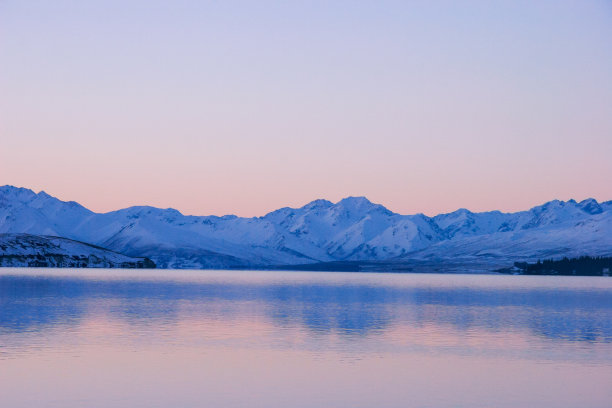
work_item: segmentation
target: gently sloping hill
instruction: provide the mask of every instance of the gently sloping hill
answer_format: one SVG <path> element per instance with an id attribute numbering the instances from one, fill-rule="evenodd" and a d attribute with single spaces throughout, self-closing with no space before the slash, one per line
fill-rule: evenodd
<path id="1" fill-rule="evenodd" d="M 61 237 L 47 236 L 41 236 L 26 234 L 5 233 L 0 235 L 0 266 L 7 267 L 69 267 L 130 268 L 155 268 L 155 264 L 147 258 L 130 257 L 93 245 Z"/>

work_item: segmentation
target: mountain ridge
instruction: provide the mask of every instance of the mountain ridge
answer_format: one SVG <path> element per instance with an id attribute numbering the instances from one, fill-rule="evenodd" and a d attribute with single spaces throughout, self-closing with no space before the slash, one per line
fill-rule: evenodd
<path id="1" fill-rule="evenodd" d="M 405 215 L 396 213 L 363 197 L 347 197 L 335 203 L 324 199 L 314 200 L 298 208 L 284 207 L 257 217 L 183 215 L 179 210 L 144 206 L 134 206 L 105 213 L 96 213 L 73 201 L 62 201 L 42 191 L 38 194 L 29 189 L 3 185 L 0 189 L 0 233 L 22 233 L 59 236 L 100 246 L 133 257 L 149 257 L 161 268 L 229 268 L 303 264 L 342 261 L 408 261 L 464 259 L 468 262 L 508 262 L 516 260 L 531 260 L 539 256 L 592 255 L 612 255 L 612 201 L 599 202 L 591 198 L 579 202 L 554 200 L 524 211 L 505 213 L 500 211 L 472 212 L 464 208 L 430 217 L 423 214 Z"/>

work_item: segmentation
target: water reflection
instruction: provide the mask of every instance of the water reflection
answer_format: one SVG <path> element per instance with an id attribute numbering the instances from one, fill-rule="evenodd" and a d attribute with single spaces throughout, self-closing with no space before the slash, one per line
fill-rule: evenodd
<path id="1" fill-rule="evenodd" d="M 520 277 L 502 277 L 493 284 L 483 287 L 427 285 L 426 277 L 413 286 L 409 279 L 401 285 L 392 286 L 334 279 L 327 281 L 322 274 L 300 274 L 300 280 L 287 279 L 282 273 L 262 281 L 245 279 L 245 275 L 229 274 L 225 277 L 203 273 L 190 279 L 158 279 L 144 280 L 133 277 L 106 279 L 100 277 L 7 275 L 0 276 L 0 333 L 7 334 L 18 332 L 43 332 L 57 325 L 74 325 L 91 314 L 102 313 L 128 324 L 151 323 L 175 324 L 182 319 L 214 318 L 222 320 L 241 318 L 262 319 L 278 327 L 298 327 L 318 333 L 336 333 L 341 336 L 366 336 L 371 333 L 378 333 L 394 326 L 422 327 L 426 325 L 447 326 L 458 332 L 468 332 L 475 329 L 488 332 L 527 331 L 534 336 L 572 342 L 612 342 L 612 290 L 610 286 L 573 289 L 555 287 L 553 277 L 550 287 L 508 286 L 507 281 Z M 378 282 L 385 277 L 378 276 Z"/>
<path id="2" fill-rule="evenodd" d="M 608 407 L 612 396 L 612 279 L 500 276 L 400 275 L 367 274 L 168 271 L 14 270 L 0 269 L 0 405 L 14 408 L 47 407 L 238 407 L 454 407 L 542 407 L 547 408 Z"/>

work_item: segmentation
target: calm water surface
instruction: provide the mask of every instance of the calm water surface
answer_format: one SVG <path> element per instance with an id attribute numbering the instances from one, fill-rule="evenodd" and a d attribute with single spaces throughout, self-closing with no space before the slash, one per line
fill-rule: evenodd
<path id="1" fill-rule="evenodd" d="M 282 272 L 5 269 L 0 269 L 0 406 L 5 407 L 499 407 L 612 407 L 612 278 Z"/>

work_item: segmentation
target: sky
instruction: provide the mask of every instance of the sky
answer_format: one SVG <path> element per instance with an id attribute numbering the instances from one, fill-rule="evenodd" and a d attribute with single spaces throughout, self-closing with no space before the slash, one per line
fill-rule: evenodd
<path id="1" fill-rule="evenodd" d="M 300 206 L 320 197 L 335 201 L 347 196 L 364 196 L 397 212 L 435 214 L 458 209 L 517 211 L 554 199 L 612 199 L 612 0 L 561 1 L 247 1 L 65 0 L 43 1 L 0 0 L 0 185 L 9 184 L 44 191 L 64 200 L 74 200 L 99 213 L 142 204 L 176 208 L 185 214 L 258 216 L 283 206 Z"/>

